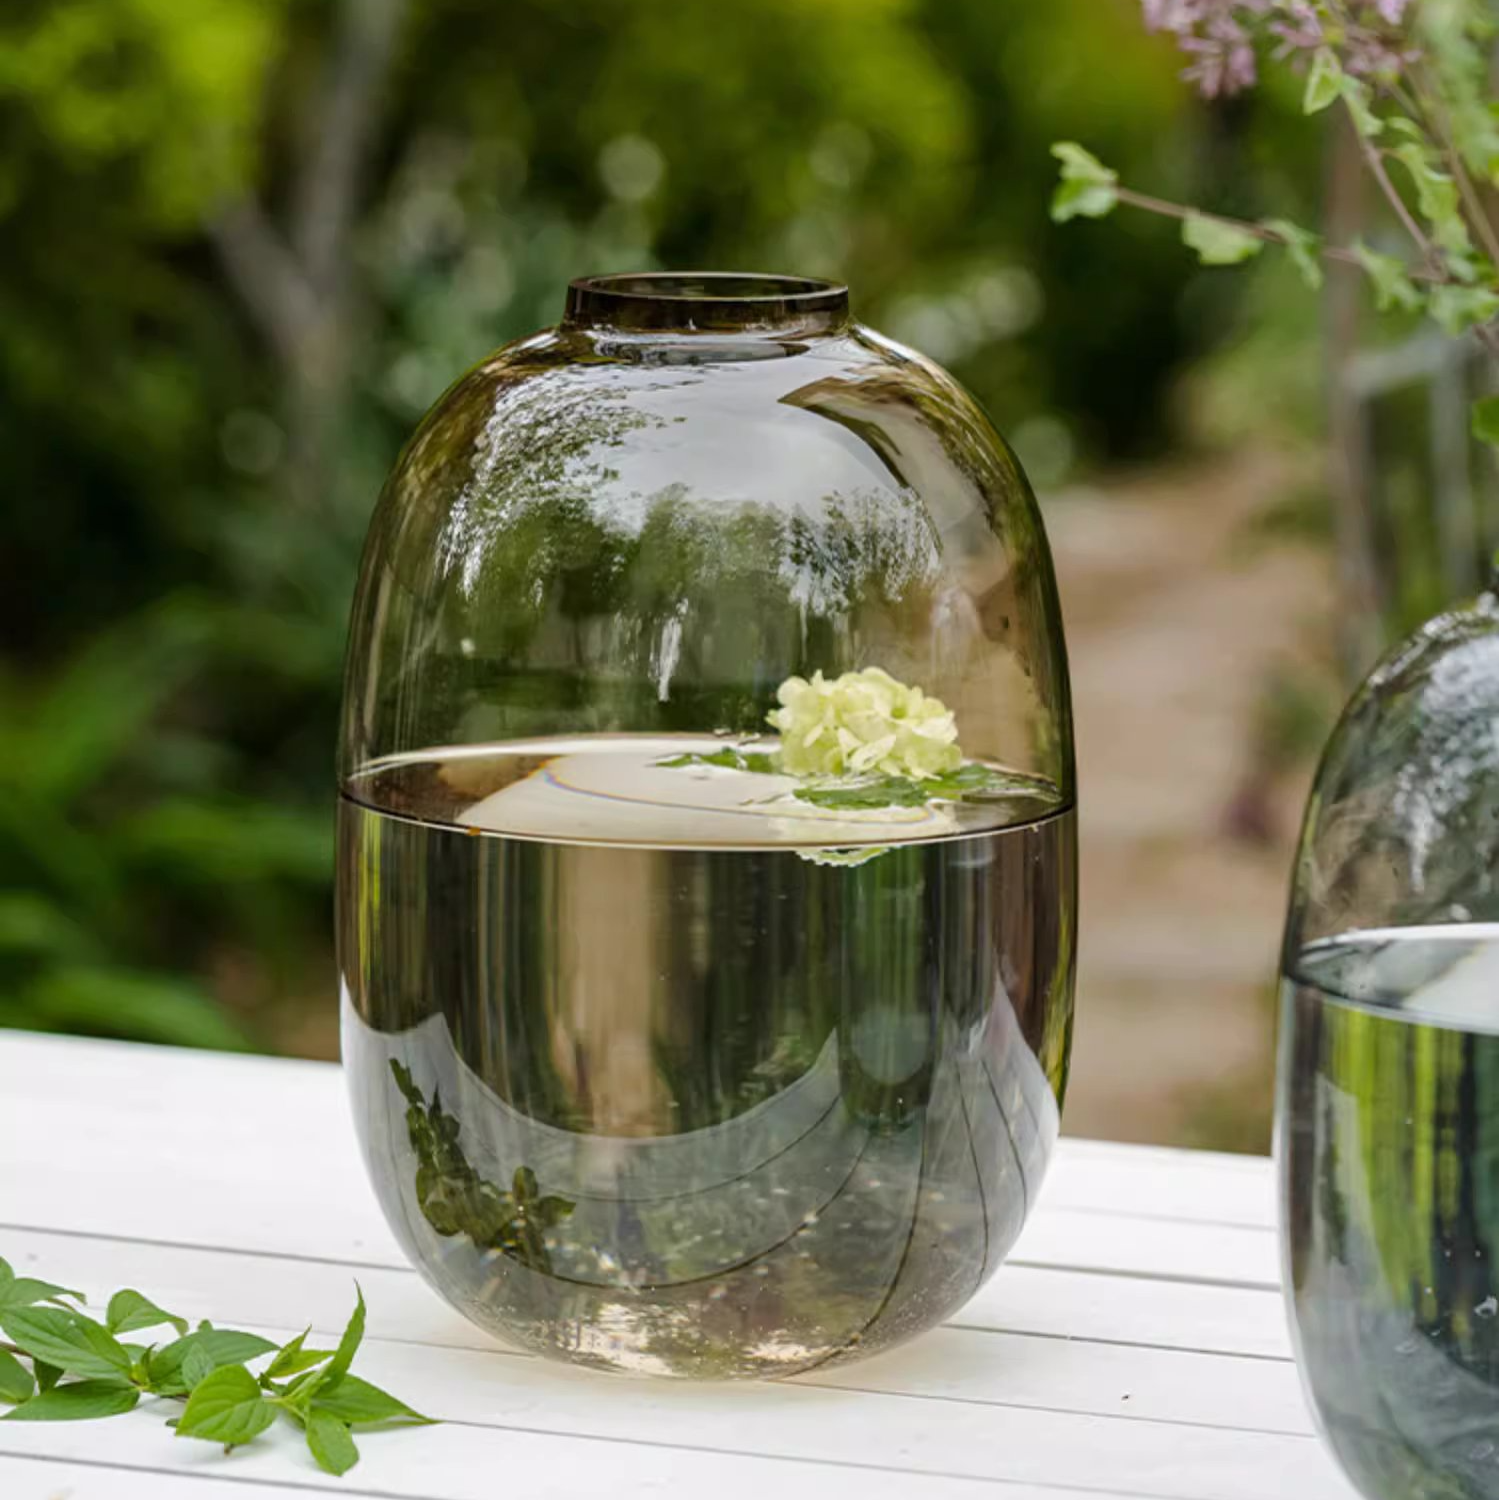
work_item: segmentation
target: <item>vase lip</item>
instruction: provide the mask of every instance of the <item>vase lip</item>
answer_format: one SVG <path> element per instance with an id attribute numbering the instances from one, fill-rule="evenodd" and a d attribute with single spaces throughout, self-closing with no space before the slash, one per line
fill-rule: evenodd
<path id="1" fill-rule="evenodd" d="M 565 322 L 572 326 L 643 332 L 713 333 L 828 332 L 846 325 L 850 312 L 847 286 L 831 280 L 789 275 L 713 271 L 691 272 L 653 271 L 592 276 L 575 279 L 568 286 Z"/>

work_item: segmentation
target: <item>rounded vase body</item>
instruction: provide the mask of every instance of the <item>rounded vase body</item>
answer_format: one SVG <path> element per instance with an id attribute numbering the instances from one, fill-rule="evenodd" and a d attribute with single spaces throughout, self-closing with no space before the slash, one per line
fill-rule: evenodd
<path id="1" fill-rule="evenodd" d="M 402 453 L 374 516 L 352 619 L 341 764 L 338 919 L 345 1059 L 364 1156 L 385 1212 L 412 1261 L 453 1305 L 497 1335 L 544 1354 L 604 1367 L 710 1377 L 790 1373 L 888 1346 L 946 1318 L 987 1278 L 1019 1233 L 1057 1135 L 1071 1033 L 1076 884 L 1070 708 L 1057 598 L 1039 514 L 1017 463 L 969 397 L 941 370 L 850 321 L 842 288 L 790 278 L 658 275 L 577 282 L 559 328 L 501 349 L 443 396 Z"/>
<path id="2" fill-rule="evenodd" d="M 1287 1297 L 1303 1378 L 1320 1425 L 1347 1472 L 1371 1500 L 1499 1500 L 1499 601 L 1487 595 L 1473 609 L 1439 618 L 1386 658 L 1352 702 L 1327 750 L 1308 811 L 1294 887 L 1284 957 L 1278 1145 Z"/>

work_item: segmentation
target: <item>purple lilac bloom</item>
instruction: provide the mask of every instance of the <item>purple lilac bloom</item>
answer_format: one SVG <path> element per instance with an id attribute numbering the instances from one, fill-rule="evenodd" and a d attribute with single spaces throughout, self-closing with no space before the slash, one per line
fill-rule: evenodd
<path id="1" fill-rule="evenodd" d="M 1192 60 L 1183 74 L 1208 98 L 1237 93 L 1253 85 L 1257 76 L 1254 44 L 1258 27 L 1277 41 L 1277 59 L 1303 59 L 1327 43 L 1320 6 L 1309 0 L 1140 0 L 1147 30 L 1171 33 Z M 1398 74 L 1414 55 L 1395 31 L 1407 17 L 1412 0 L 1353 0 L 1353 23 L 1344 28 L 1339 45 L 1339 58 L 1347 73 L 1362 77 L 1388 77 Z"/>

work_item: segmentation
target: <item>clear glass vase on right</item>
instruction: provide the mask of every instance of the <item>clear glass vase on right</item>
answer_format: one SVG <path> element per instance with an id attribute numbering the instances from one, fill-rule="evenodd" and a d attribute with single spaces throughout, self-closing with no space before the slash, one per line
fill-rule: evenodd
<path id="1" fill-rule="evenodd" d="M 1489 592 L 1469 610 L 1440 617 L 1384 659 L 1352 701 L 1325 753 L 1309 806 L 1293 887 L 1284 951 L 1278 1140 L 1287 1298 L 1303 1377 L 1319 1423 L 1346 1471 L 1370 1500 L 1499 1500 L 1499 599 Z"/>

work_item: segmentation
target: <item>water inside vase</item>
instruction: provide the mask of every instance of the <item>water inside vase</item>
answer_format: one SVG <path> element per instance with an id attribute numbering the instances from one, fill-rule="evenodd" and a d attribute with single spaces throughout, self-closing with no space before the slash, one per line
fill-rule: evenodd
<path id="1" fill-rule="evenodd" d="M 1357 932 L 1305 948 L 1284 984 L 1282 1171 L 1291 1309 L 1305 1381 L 1324 1430 L 1351 1476 L 1372 1500 L 1499 1500 L 1499 1149 L 1499 925 L 1458 925 Z"/>
<path id="2" fill-rule="evenodd" d="M 877 809 L 800 802 L 789 777 L 705 762 L 725 748 L 714 738 L 602 736 L 428 752 L 380 763 L 350 780 L 340 811 L 340 940 L 347 1063 L 363 1147 L 386 1213 L 415 1263 L 457 1307 L 501 1336 L 548 1355 L 643 1372 L 706 1376 L 781 1374 L 881 1348 L 946 1317 L 988 1276 L 1018 1234 L 1056 1137 L 1071 1017 L 1073 891 L 1072 814 L 1047 787 L 1022 776 L 980 801 Z"/>

